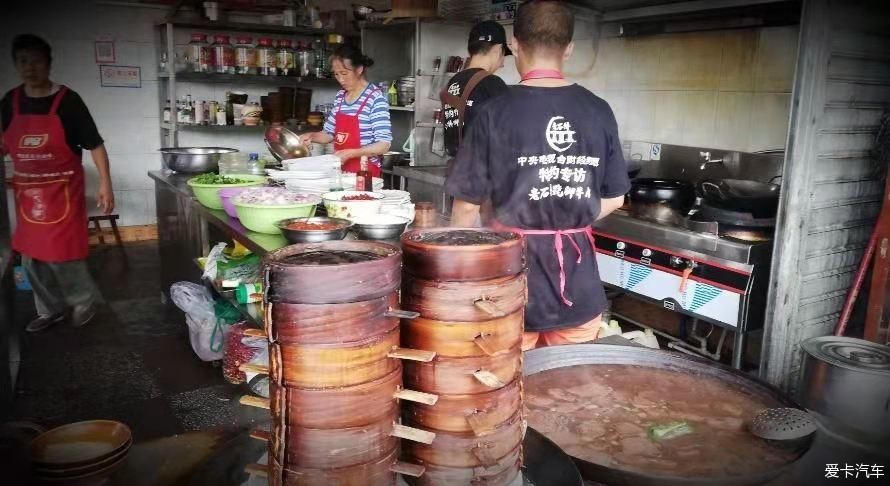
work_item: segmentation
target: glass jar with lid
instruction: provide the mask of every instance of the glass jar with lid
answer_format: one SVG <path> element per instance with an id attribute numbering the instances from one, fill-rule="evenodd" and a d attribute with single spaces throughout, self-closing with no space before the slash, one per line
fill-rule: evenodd
<path id="1" fill-rule="evenodd" d="M 235 70 L 235 62 L 234 49 L 230 42 L 229 35 L 214 35 L 214 42 L 211 46 L 212 58 L 215 73 L 226 74 L 234 74 Z"/>
<path id="2" fill-rule="evenodd" d="M 276 74 L 276 51 L 272 44 L 272 40 L 268 38 L 259 38 L 257 47 L 256 48 L 256 55 L 257 73 L 261 75 L 272 75 Z"/>
<path id="3" fill-rule="evenodd" d="M 256 50 L 252 43 L 252 38 L 247 36 L 240 36 L 236 38 L 235 53 L 236 74 L 256 74 Z"/>
<path id="4" fill-rule="evenodd" d="M 294 75 L 294 52 L 291 40 L 287 39 L 280 39 L 278 43 L 277 60 L 276 64 L 277 68 L 277 74 L 283 76 Z"/>
<path id="5" fill-rule="evenodd" d="M 307 77 L 314 73 L 314 55 L 308 44 L 298 40 L 296 51 L 295 49 L 295 67 L 296 75 L 302 77 Z"/>
<path id="6" fill-rule="evenodd" d="M 187 47 L 187 64 L 189 69 L 194 72 L 209 72 L 210 68 L 210 52 L 208 47 L 206 34 L 198 33 L 191 34 L 191 40 Z"/>

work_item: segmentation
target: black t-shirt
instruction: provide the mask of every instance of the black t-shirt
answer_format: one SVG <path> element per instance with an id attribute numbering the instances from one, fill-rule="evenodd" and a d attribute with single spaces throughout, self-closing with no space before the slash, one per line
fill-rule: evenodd
<path id="1" fill-rule="evenodd" d="M 501 78 L 495 75 L 489 75 L 481 80 L 470 94 L 467 104 L 464 122 L 464 135 L 466 131 L 466 127 L 469 126 L 479 106 L 487 100 L 504 94 L 508 87 Z M 445 105 L 444 119 L 445 127 L 445 133 L 444 140 L 446 151 L 451 157 L 457 153 L 459 142 L 458 132 L 459 128 L 459 117 L 456 109 L 451 109 L 449 105 Z M 447 84 L 449 92 L 453 95 L 460 97 L 465 87 L 470 80 L 482 68 L 472 68 L 460 72 L 454 75 Z"/>
<path id="2" fill-rule="evenodd" d="M 600 213 L 600 199 L 623 196 L 630 188 L 613 111 L 606 102 L 579 85 L 554 88 L 511 86 L 505 95 L 489 101 L 477 111 L 475 121 L 464 133 L 464 139 L 446 183 L 446 192 L 459 199 L 478 204 L 490 198 L 498 221 L 505 226 L 527 229 L 561 230 L 590 226 Z M 559 268 L 553 235 L 528 235 L 529 301 L 526 311 L 526 328 L 534 332 L 578 326 L 603 312 L 605 295 L 598 273 L 593 249 L 583 232 L 563 236 L 566 283 L 565 296 L 574 304 L 568 307 L 560 297 Z M 581 251 L 581 262 L 577 263 L 578 255 L 570 237 Z"/>
<path id="3" fill-rule="evenodd" d="M 75 154 L 80 154 L 82 149 L 91 150 L 103 144 L 103 140 L 88 109 L 80 96 L 69 88 L 61 101 L 57 112 L 65 131 L 66 139 L 69 146 Z M 54 100 L 61 90 L 49 96 L 33 98 L 26 95 L 22 89 L 19 109 L 22 114 L 48 114 Z M 0 102 L 0 121 L 2 121 L 2 130 L 6 131 L 10 124 L 13 116 L 12 107 L 13 91 L 9 91 Z"/>

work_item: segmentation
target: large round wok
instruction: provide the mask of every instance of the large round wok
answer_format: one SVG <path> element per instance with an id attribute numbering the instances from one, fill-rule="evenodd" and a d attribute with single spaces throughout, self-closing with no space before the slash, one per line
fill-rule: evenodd
<path id="1" fill-rule="evenodd" d="M 538 348 L 524 354 L 523 375 L 527 376 L 553 369 L 587 364 L 634 365 L 694 374 L 718 379 L 736 388 L 774 401 L 777 407 L 789 407 L 802 408 L 797 403 L 772 386 L 749 377 L 738 371 L 702 358 L 666 351 L 634 346 L 595 344 L 580 344 Z M 796 459 L 783 466 L 746 475 L 716 478 L 692 478 L 645 474 L 603 466 L 573 457 L 584 479 L 615 486 L 710 486 L 714 485 L 743 486 L 763 484 L 785 472 L 810 448 L 810 442 L 806 441 L 797 451 Z"/>

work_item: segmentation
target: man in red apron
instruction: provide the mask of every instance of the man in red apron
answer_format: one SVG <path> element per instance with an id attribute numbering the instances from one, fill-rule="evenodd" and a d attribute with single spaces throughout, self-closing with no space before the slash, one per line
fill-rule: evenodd
<path id="1" fill-rule="evenodd" d="M 313 142 L 326 144 L 334 142 L 335 155 L 341 159 L 341 167 L 344 172 L 357 173 L 360 169 L 360 159 L 364 156 L 368 157 L 369 170 L 373 177 L 381 177 L 381 155 L 389 150 L 392 140 L 389 107 L 385 96 L 380 88 L 367 80 L 367 70 L 374 62 L 351 45 L 345 45 L 337 49 L 332 57 L 333 74 L 343 89 L 336 96 L 334 106 L 325 123 L 322 132 L 313 132 L 301 135 L 304 145 Z"/>
<path id="2" fill-rule="evenodd" d="M 527 236 L 529 301 L 526 308 L 526 332 L 523 339 L 523 350 L 537 346 L 583 342 L 595 339 L 606 300 L 596 264 L 592 223 L 620 207 L 630 186 L 613 113 L 606 102 L 579 85 L 567 82 L 562 75 L 563 62 L 572 54 L 573 14 L 557 1 L 534 1 L 523 4 L 517 11 L 512 47 L 522 82 L 481 107 L 467 131 L 446 184 L 446 191 L 455 197 L 451 220 L 454 226 L 471 226 L 479 215 L 479 204 L 490 198 L 495 214 L 494 227 L 515 229 Z"/>
<path id="3" fill-rule="evenodd" d="M 87 269 L 88 238 L 84 174 L 81 158 L 81 147 L 90 148 L 101 177 L 98 205 L 108 215 L 114 206 L 106 152 L 91 117 L 77 94 L 48 80 L 51 52 L 48 44 L 37 36 L 23 35 L 13 41 L 13 58 L 24 83 L 7 94 L 0 103 L 3 129 L 2 137 L 4 149 L 13 159 L 13 184 L 17 219 L 12 248 L 20 253 L 34 292 L 38 316 L 25 328 L 30 331 L 38 331 L 64 319 L 70 313 L 71 325 L 80 326 L 92 319 L 101 298 Z"/>

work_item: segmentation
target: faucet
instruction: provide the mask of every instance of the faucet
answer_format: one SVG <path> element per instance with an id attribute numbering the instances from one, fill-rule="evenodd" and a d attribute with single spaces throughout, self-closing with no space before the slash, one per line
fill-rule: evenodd
<path id="1" fill-rule="evenodd" d="M 711 153 L 708 151 L 703 151 L 699 153 L 702 160 L 702 164 L 700 166 L 700 170 L 705 170 L 708 164 L 724 164 L 724 158 L 716 159 L 711 159 Z"/>

